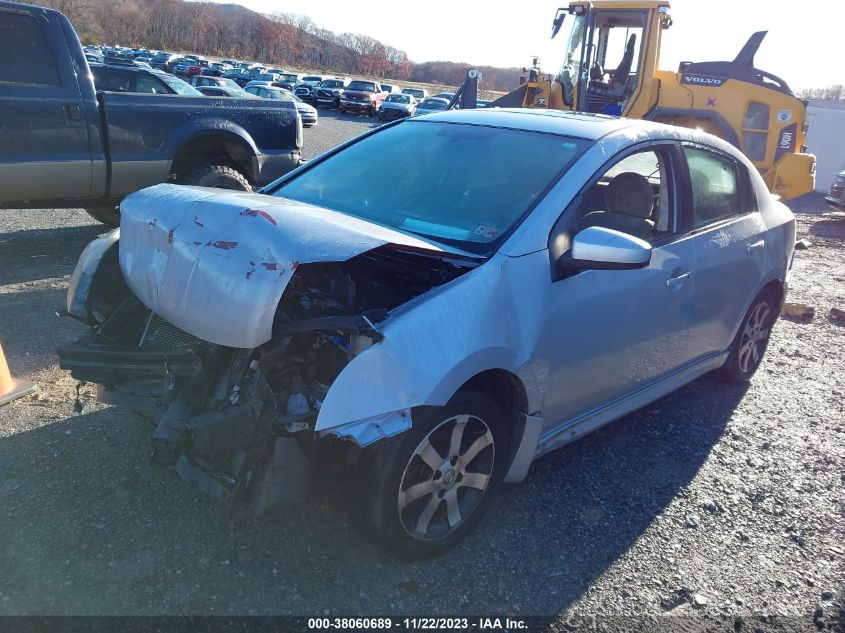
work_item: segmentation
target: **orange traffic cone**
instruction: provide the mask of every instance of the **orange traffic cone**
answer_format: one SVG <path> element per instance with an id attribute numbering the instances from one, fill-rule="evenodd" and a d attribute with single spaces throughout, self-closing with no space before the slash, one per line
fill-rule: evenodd
<path id="1" fill-rule="evenodd" d="M 31 393 L 35 388 L 35 384 L 27 381 L 15 381 L 12 377 L 2 349 L 2 345 L 0 345 L 0 406 L 15 399 Z"/>

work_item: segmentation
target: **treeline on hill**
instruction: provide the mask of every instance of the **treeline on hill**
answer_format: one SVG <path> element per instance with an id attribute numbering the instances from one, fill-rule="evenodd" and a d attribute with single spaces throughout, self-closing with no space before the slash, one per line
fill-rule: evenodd
<path id="1" fill-rule="evenodd" d="M 154 49 L 192 52 L 205 55 L 253 60 L 280 65 L 289 65 L 344 73 L 457 86 L 463 79 L 470 64 L 450 62 L 411 63 L 405 52 L 368 36 L 350 33 L 339 34 L 320 28 L 308 16 L 287 14 L 262 15 L 240 5 L 176 0 L 30 0 L 63 12 L 71 20 L 84 43 L 98 43 L 148 47 Z M 518 85 L 519 70 L 482 67 L 484 89 L 509 91 Z"/>
<path id="2" fill-rule="evenodd" d="M 810 99 L 837 100 L 845 100 L 845 85 L 837 84 L 822 88 L 812 88 L 802 89 L 797 92 L 799 97 Z"/>

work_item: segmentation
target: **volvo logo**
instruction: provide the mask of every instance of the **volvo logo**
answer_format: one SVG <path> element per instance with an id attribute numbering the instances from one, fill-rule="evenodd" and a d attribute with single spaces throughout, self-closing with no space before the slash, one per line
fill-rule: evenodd
<path id="1" fill-rule="evenodd" d="M 723 85 L 726 80 L 722 78 L 699 75 L 684 74 L 681 78 L 681 83 L 688 84 L 708 86 L 713 86 L 717 87 Z"/>

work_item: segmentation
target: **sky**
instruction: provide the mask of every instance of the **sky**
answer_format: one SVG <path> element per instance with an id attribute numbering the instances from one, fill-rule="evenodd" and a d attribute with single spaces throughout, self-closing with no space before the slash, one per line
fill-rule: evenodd
<path id="1" fill-rule="evenodd" d="M 492 66 L 516 67 L 529 66 L 532 56 L 540 56 L 542 71 L 556 73 L 562 56 L 563 36 L 550 40 L 551 23 L 557 7 L 566 5 L 568 1 L 554 0 L 426 0 L 422 2 L 362 3 L 337 0 L 234 0 L 261 13 L 297 13 L 307 15 L 319 26 L 338 32 L 352 32 L 368 35 L 407 52 L 413 62 L 445 60 Z M 755 66 L 782 78 L 795 90 L 845 83 L 845 1 L 832 0 L 673 0 L 670 11 L 674 24 L 663 36 L 660 69 L 676 69 L 680 60 L 695 61 L 732 60 L 754 30 L 769 31 L 755 59 Z"/>

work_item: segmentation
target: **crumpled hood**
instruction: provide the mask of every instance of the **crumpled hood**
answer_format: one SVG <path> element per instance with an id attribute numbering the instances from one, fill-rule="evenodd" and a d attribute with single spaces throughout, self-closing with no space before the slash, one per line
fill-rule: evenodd
<path id="1" fill-rule="evenodd" d="M 255 348 L 271 338 L 274 315 L 283 292 L 298 265 L 315 262 L 340 262 L 388 243 L 440 251 L 439 246 L 394 230 L 315 206 L 265 195 L 208 188 L 160 184 L 129 195 L 121 204 L 119 264 L 127 285 L 148 308 L 182 330 L 209 342 L 239 348 Z"/>

